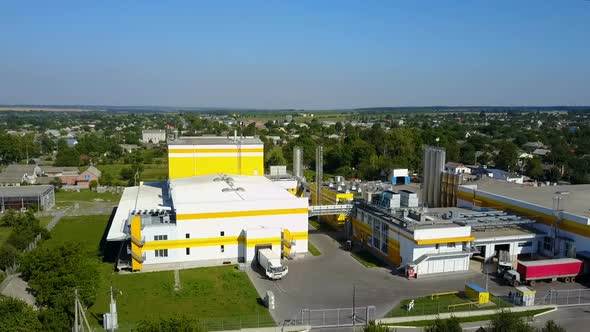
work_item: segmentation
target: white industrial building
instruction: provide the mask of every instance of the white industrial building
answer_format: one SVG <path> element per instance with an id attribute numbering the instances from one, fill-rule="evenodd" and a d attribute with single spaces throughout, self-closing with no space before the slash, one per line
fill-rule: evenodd
<path id="1" fill-rule="evenodd" d="M 145 143 L 149 143 L 158 144 L 161 142 L 166 142 L 166 131 L 162 129 L 148 129 L 142 131 L 142 142 Z"/>
<path id="2" fill-rule="evenodd" d="M 285 257 L 307 253 L 308 199 L 295 197 L 280 185 L 262 176 L 246 176 L 217 174 L 174 179 L 164 182 L 143 184 L 125 189 L 107 236 L 107 241 L 124 241 L 126 249 L 121 256 L 120 268 L 128 267 L 135 271 L 163 270 L 237 263 L 254 261 L 256 249 L 268 248 Z"/>

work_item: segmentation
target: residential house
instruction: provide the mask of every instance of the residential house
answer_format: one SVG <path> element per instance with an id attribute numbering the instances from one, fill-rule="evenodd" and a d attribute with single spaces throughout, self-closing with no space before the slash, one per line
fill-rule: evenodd
<path id="1" fill-rule="evenodd" d="M 81 173 L 76 179 L 76 185 L 81 188 L 89 188 L 89 186 L 90 182 L 94 180 L 98 181 L 101 175 L 101 171 L 96 168 L 97 167 L 91 166 L 90 167 Z"/>
<path id="2" fill-rule="evenodd" d="M 165 142 L 166 140 L 166 131 L 161 129 L 148 129 L 142 131 L 142 142 L 146 143 L 158 144 L 161 142 Z"/>
<path id="3" fill-rule="evenodd" d="M 462 163 L 452 162 L 447 162 L 445 165 L 445 171 L 446 171 L 452 174 L 471 174 L 471 169 L 463 164 Z"/>
<path id="4" fill-rule="evenodd" d="M 5 186 L 19 186 L 23 183 L 30 184 L 35 184 L 38 177 L 42 176 L 42 171 L 39 166 L 35 165 L 23 165 L 13 164 L 7 166 L 0 174 L 0 185 Z"/>
<path id="5" fill-rule="evenodd" d="M 535 149 L 532 153 L 534 155 L 543 157 L 551 153 L 551 150 L 538 148 L 539 149 Z"/>

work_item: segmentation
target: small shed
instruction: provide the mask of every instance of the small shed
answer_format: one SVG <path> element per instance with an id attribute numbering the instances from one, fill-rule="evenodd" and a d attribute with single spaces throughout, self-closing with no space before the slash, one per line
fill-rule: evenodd
<path id="1" fill-rule="evenodd" d="M 518 286 L 520 287 L 515 287 L 516 291 L 514 297 L 514 301 L 516 305 L 527 306 L 533 306 L 535 302 L 535 297 L 536 291 L 529 288 L 525 286 Z"/>
<path id="2" fill-rule="evenodd" d="M 466 283 L 468 284 L 465 284 L 465 295 L 470 299 L 475 302 L 478 302 L 478 304 L 485 304 L 489 303 L 489 292 L 485 289 L 481 287 L 478 285 L 470 283 Z"/>

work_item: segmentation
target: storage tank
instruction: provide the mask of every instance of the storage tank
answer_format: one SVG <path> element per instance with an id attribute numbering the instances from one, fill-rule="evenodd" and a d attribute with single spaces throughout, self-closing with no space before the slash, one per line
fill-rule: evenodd
<path id="1" fill-rule="evenodd" d="M 303 157 L 302 156 L 302 148 L 300 147 L 294 147 L 293 154 L 293 175 L 296 177 L 301 178 L 303 177 L 302 162 Z"/>

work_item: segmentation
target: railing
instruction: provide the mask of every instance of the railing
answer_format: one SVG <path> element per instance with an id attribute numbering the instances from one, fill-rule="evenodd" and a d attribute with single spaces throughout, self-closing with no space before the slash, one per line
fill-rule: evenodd
<path id="1" fill-rule="evenodd" d="M 309 217 L 324 215 L 333 215 L 346 214 L 350 214 L 353 208 L 354 204 L 337 204 L 333 205 L 315 205 L 309 206 Z"/>
<path id="2" fill-rule="evenodd" d="M 131 255 L 133 259 L 140 263 L 143 263 L 145 260 L 145 256 L 140 256 L 133 252 L 131 252 Z"/>
<path id="3" fill-rule="evenodd" d="M 140 247 L 143 247 L 145 243 L 145 237 L 141 237 L 143 238 L 141 240 L 136 237 L 132 235 L 131 236 L 131 241 L 136 245 Z"/>

